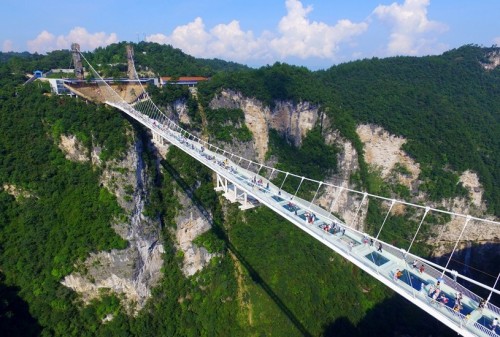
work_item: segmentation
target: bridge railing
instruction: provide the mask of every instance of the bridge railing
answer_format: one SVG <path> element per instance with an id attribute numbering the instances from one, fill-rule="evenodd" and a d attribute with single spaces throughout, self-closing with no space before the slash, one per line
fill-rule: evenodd
<path id="1" fill-rule="evenodd" d="M 134 115 L 142 120 L 152 128 L 161 133 L 168 139 L 178 144 L 185 151 L 194 151 L 194 141 L 187 138 L 179 132 L 177 127 L 171 128 L 157 123 L 157 121 L 135 110 L 130 110 Z M 286 203 L 289 199 L 293 202 L 301 205 L 303 210 L 309 210 L 316 213 L 318 217 L 326 223 L 330 220 L 346 225 L 326 211 L 306 200 L 297 197 L 290 193 L 283 191 L 281 196 Z M 349 255 L 353 255 L 353 250 L 339 237 L 326 232 L 318 227 L 313 225 L 309 228 L 322 237 L 335 244 L 338 249 Z M 464 315 L 455 311 L 451 308 L 445 305 L 436 305 L 436 309 L 444 314 L 459 327 L 462 328 L 469 323 Z M 426 292 L 420 292 L 400 281 L 399 288 L 416 299 L 423 302 L 427 305 L 431 305 L 431 299 Z M 361 258 L 357 260 L 360 261 L 368 268 L 382 276 L 389 282 L 394 282 L 390 273 L 381 273 L 380 268 L 367 259 Z M 389 244 L 384 243 L 384 250 L 389 254 L 400 259 L 406 263 L 403 258 L 405 252 Z M 436 279 L 441 278 L 441 272 L 426 263 L 426 274 Z M 203 161 L 210 167 L 216 171 L 221 170 L 218 164 L 214 164 L 214 160 L 210 160 L 200 155 L 198 160 Z M 345 226 L 350 236 L 360 240 L 365 234 L 347 226 Z M 458 289 L 466 296 L 473 300 L 479 297 L 461 285 L 457 284 Z M 239 167 L 237 172 L 241 175 L 246 175 L 246 182 L 249 186 L 250 177 L 256 175 L 255 173 Z M 490 332 L 480 324 L 470 324 L 467 329 L 478 329 L 484 335 L 490 336 Z M 214 159 L 220 163 L 227 157 L 217 153 L 213 153 Z M 274 184 L 268 194 L 277 196 L 276 191 L 279 189 Z M 444 275 L 445 282 L 451 285 L 453 281 L 448 276 Z M 282 205 L 278 201 L 273 202 L 282 208 Z M 203 145 L 203 143 L 197 143 L 197 147 Z M 301 226 L 306 226 L 305 221 Z M 237 164 L 232 162 L 232 166 Z"/>
<path id="2" fill-rule="evenodd" d="M 186 136 L 192 135 L 178 126 L 161 112 L 146 94 L 147 99 L 142 99 L 138 106 L 145 111 L 139 111 L 122 99 L 104 80 L 100 85 L 107 86 L 111 100 L 111 104 L 132 115 L 144 124 L 162 134 L 168 139 L 175 140 L 177 146 L 185 146 L 190 143 L 193 147 L 192 140 L 185 140 Z M 291 193 L 280 190 L 284 198 L 288 198 L 295 203 L 300 203 L 303 209 L 314 213 L 325 222 L 333 221 L 342 225 L 349 231 L 350 236 L 359 240 L 367 235 L 345 224 L 331 214 L 331 210 L 326 210 L 312 202 L 302 199 Z M 313 232 L 335 245 L 339 250 L 348 255 L 354 256 L 353 248 L 336 236 L 328 233 L 316 226 L 311 226 L 308 230 Z M 397 287 L 426 305 L 432 305 L 426 292 L 419 292 L 402 282 Z M 436 308 L 448 317 L 458 326 L 462 328 L 464 324 L 468 323 L 463 315 L 446 306 Z M 415 257 L 426 265 L 425 273 L 434 279 L 443 278 L 448 285 L 453 284 L 453 280 L 436 269 L 425 260 Z M 373 263 L 363 256 L 355 259 L 390 282 L 394 282 L 390 273 L 381 272 L 382 268 Z M 404 259 L 404 251 L 384 242 L 384 250 L 389 254 L 407 265 Z M 480 297 L 456 282 L 455 288 L 472 301 L 477 303 Z M 215 148 L 215 154 L 218 160 L 227 159 L 226 155 L 234 155 L 198 139 L 201 144 L 205 144 L 210 149 Z M 202 161 L 216 171 L 221 170 L 213 162 L 199 156 L 198 160 Z M 489 336 L 488 331 L 480 324 L 476 323 L 468 327 L 473 327 Z M 240 172 L 246 172 L 248 181 L 251 175 L 256 175 L 260 172 L 254 172 L 240 168 Z M 500 312 L 497 306 L 488 303 L 488 309 L 496 313 Z M 249 163 L 248 168 L 253 165 L 262 169 L 263 165 L 244 159 Z M 269 203 L 273 203 L 283 212 L 279 203 L 269 199 Z M 295 224 L 299 223 L 304 227 L 308 225 L 304 222 L 293 219 Z M 296 178 L 309 180 L 318 183 L 324 183 L 290 174 Z M 420 207 L 422 206 L 400 202 L 413 206 Z M 277 187 L 273 185 L 273 191 L 278 191 Z M 329 184 L 337 189 L 342 187 Z M 354 191 L 362 196 L 363 192 Z M 289 174 L 289 173 L 277 170 L 277 172 Z M 272 168 L 265 166 L 266 170 Z M 390 199 L 381 198 L 386 201 Z M 266 178 L 259 175 L 259 178 Z M 289 218 L 291 214 L 286 214 Z"/>

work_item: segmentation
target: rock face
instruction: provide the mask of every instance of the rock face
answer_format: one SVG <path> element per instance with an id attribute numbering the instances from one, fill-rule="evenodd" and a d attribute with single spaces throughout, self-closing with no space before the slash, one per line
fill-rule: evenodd
<path id="1" fill-rule="evenodd" d="M 332 132 L 325 135 L 326 142 L 330 144 L 336 144 L 340 151 L 337 158 L 338 168 L 338 173 L 326 179 L 327 182 L 339 187 L 335 188 L 330 186 L 325 187 L 322 193 L 317 199 L 317 204 L 325 209 L 329 209 L 343 219 L 345 223 L 358 229 L 362 229 L 368 206 L 368 200 L 362 200 L 364 196 L 351 193 L 347 193 L 346 188 L 356 189 L 349 184 L 350 176 L 359 169 L 358 154 L 351 142 L 341 137 L 338 132 Z"/>
<path id="2" fill-rule="evenodd" d="M 85 301 L 98 297 L 101 289 L 107 289 L 119 295 L 131 312 L 136 312 L 141 309 L 151 294 L 150 290 L 158 281 L 161 276 L 160 269 L 163 263 L 162 254 L 164 250 L 160 241 L 159 228 L 159 223 L 148 218 L 143 215 L 144 205 L 147 194 L 148 179 L 141 156 L 143 144 L 137 140 L 122 159 L 106 163 L 106 167 L 101 178 L 102 184 L 115 194 L 120 205 L 128 216 L 124 219 L 118 220 L 112 225 L 118 234 L 129 242 L 129 246 L 125 249 L 94 253 L 80 265 L 76 266 L 77 271 L 65 277 L 62 284 L 80 293 Z"/>
<path id="3" fill-rule="evenodd" d="M 499 50 L 488 53 L 486 56 L 489 62 L 487 63 L 482 63 L 483 68 L 487 70 L 493 70 L 498 66 L 500 66 L 500 50 Z"/>
<path id="4" fill-rule="evenodd" d="M 90 160 L 88 153 L 88 151 L 83 144 L 77 140 L 76 135 L 61 135 L 60 140 L 59 147 L 65 154 L 66 159 L 73 161 L 82 162 L 86 162 Z"/>
<path id="5" fill-rule="evenodd" d="M 301 102 L 295 105 L 289 102 L 277 102 L 275 106 L 272 110 L 261 102 L 253 98 L 249 98 L 245 97 L 240 93 L 228 90 L 224 90 L 210 102 L 211 109 L 224 108 L 239 108 L 245 113 L 245 123 L 252 133 L 254 141 L 254 147 L 258 161 L 263 162 L 268 149 L 269 137 L 269 128 L 275 129 L 293 144 L 297 146 L 301 145 L 303 137 L 313 128 L 319 117 L 319 108 L 306 102 Z"/>
<path id="6" fill-rule="evenodd" d="M 193 241 L 195 239 L 200 235 L 211 229 L 211 223 L 192 203 L 192 201 L 183 194 L 178 193 L 179 200 L 182 206 L 182 212 L 181 210 L 175 219 L 177 226 L 177 230 L 175 231 L 175 235 L 177 243 L 177 249 L 183 252 L 183 263 L 182 272 L 187 277 L 191 276 L 205 267 L 216 254 L 212 254 L 207 251 L 206 248 L 197 246 Z"/>
<path id="7" fill-rule="evenodd" d="M 201 212 L 193 203 L 190 196 L 180 191 L 176 191 L 177 198 L 181 206 L 175 219 L 177 227 L 173 232 L 176 239 L 176 247 L 177 251 L 181 251 L 183 256 L 183 261 L 182 272 L 187 277 L 191 276 L 205 267 L 216 254 L 209 253 L 206 248 L 197 246 L 193 241 L 200 235 L 211 229 L 212 226 L 210 216 Z M 164 158 L 168 150 L 168 145 L 163 141 L 154 138 L 153 140 L 159 154 Z"/>
<path id="8" fill-rule="evenodd" d="M 26 190 L 11 184 L 3 184 L 2 189 L 7 193 L 13 196 L 16 200 L 17 201 L 21 201 L 21 200 L 33 197 L 33 194 Z"/>
<path id="9" fill-rule="evenodd" d="M 381 174 L 383 178 L 387 178 L 393 171 L 398 164 L 406 169 L 411 174 L 405 175 L 396 173 L 399 182 L 411 189 L 416 182 L 420 173 L 420 166 L 401 149 L 402 145 L 406 143 L 406 139 L 392 135 L 379 126 L 362 124 L 357 127 L 357 133 L 360 139 L 364 143 L 365 161 L 371 165 L 381 169 Z"/>
<path id="10" fill-rule="evenodd" d="M 409 187 L 412 191 L 417 192 L 421 182 L 418 178 L 420 173 L 420 166 L 400 148 L 407 141 L 403 138 L 392 135 L 382 128 L 374 125 L 358 125 L 357 132 L 364 145 L 365 159 L 368 164 L 378 167 L 384 179 L 390 179 L 395 176 L 399 182 Z M 420 204 L 426 204 L 434 208 L 443 208 L 459 214 L 470 214 L 483 218 L 487 208 L 482 199 L 484 189 L 480 184 L 478 175 L 474 172 L 467 170 L 461 174 L 460 181 L 469 192 L 469 199 L 458 197 L 431 204 L 424 201 L 428 198 L 421 191 L 413 202 Z M 464 218 L 453 216 L 451 221 L 441 226 L 436 226 L 429 242 L 435 246 L 434 254 L 438 256 L 449 252 L 456 240 L 458 239 L 464 225 Z M 458 249 L 465 249 L 470 241 L 481 243 L 498 242 L 500 236 L 497 226 L 485 223 L 471 222 L 466 229 L 463 235 Z M 408 174 L 394 172 L 397 165 L 404 167 Z M 406 210 L 402 205 L 398 208 L 394 207 L 393 213 L 401 213 Z M 487 218 L 495 220 L 492 216 Z"/>

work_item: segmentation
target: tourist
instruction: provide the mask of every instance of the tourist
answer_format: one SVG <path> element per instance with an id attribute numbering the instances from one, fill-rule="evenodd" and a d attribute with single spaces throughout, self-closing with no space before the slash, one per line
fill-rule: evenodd
<path id="1" fill-rule="evenodd" d="M 382 244 L 379 242 L 377 251 L 381 253 L 382 253 Z"/>
<path id="2" fill-rule="evenodd" d="M 422 264 L 419 269 L 420 274 L 422 274 L 423 273 L 425 269 L 425 265 L 423 264 Z"/>
<path id="3" fill-rule="evenodd" d="M 394 281 L 397 282 L 402 276 L 403 274 L 398 268 L 394 274 Z"/>
<path id="4" fill-rule="evenodd" d="M 373 247 L 374 243 L 374 242 L 373 238 L 370 238 L 370 246 Z"/>
<path id="5" fill-rule="evenodd" d="M 492 322 L 491 329 L 491 330 L 496 333 L 496 329 L 499 325 L 499 321 L 497 317 L 496 316 Z"/>
<path id="6" fill-rule="evenodd" d="M 439 296 L 439 301 L 444 305 L 446 305 L 449 301 L 447 297 L 443 294 L 441 294 L 440 298 Z"/>
<path id="7" fill-rule="evenodd" d="M 486 301 L 483 299 L 481 299 L 479 303 L 479 306 L 478 308 L 481 312 L 486 306 Z"/>
<path id="8" fill-rule="evenodd" d="M 417 260 L 414 260 L 412 264 L 412 268 L 417 269 Z"/>
<path id="9" fill-rule="evenodd" d="M 438 289 L 437 288 L 433 296 L 432 297 L 432 303 L 435 303 L 437 299 L 440 294 L 440 290 Z"/>

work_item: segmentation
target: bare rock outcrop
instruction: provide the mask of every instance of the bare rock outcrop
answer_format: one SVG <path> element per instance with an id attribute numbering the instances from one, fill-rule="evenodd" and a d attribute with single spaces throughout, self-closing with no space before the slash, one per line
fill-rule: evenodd
<path id="1" fill-rule="evenodd" d="M 211 229 L 211 222 L 210 215 L 204 214 L 194 205 L 189 195 L 180 191 L 176 191 L 177 198 L 181 206 L 175 219 L 177 227 L 173 232 L 176 239 L 176 249 L 182 253 L 183 259 L 183 264 L 181 269 L 184 275 L 188 277 L 193 275 L 204 268 L 216 254 L 209 253 L 206 248 L 196 245 L 193 241 L 200 235 Z M 159 155 L 164 158 L 168 152 L 170 145 L 159 137 L 153 136 L 153 143 Z"/>
<path id="2" fill-rule="evenodd" d="M 301 102 L 297 104 L 293 104 L 290 102 L 277 102 L 274 108 L 272 109 L 256 99 L 245 97 L 240 93 L 229 90 L 223 90 L 218 96 L 214 97 L 210 103 L 210 107 L 214 109 L 219 108 L 238 108 L 244 111 L 245 117 L 245 123 L 253 135 L 254 143 L 254 147 L 258 161 L 263 162 L 268 149 L 269 137 L 269 128 L 275 129 L 293 144 L 297 146 L 301 145 L 303 137 L 315 126 L 319 116 L 319 107 L 312 105 L 307 102 Z"/>
<path id="3" fill-rule="evenodd" d="M 120 236 L 129 242 L 129 246 L 123 250 L 112 250 L 108 252 L 99 252 L 91 254 L 87 260 L 76 266 L 77 271 L 65 277 L 62 284 L 80 293 L 83 299 L 87 301 L 100 296 L 100 289 L 107 289 L 122 298 L 126 307 L 134 313 L 141 309 L 151 294 L 151 288 L 156 285 L 161 276 L 160 269 L 163 263 L 162 253 L 165 252 L 160 240 L 159 224 L 155 221 L 146 217 L 143 213 L 145 200 L 147 193 L 148 178 L 141 158 L 142 142 L 136 141 L 128 150 L 125 156 L 121 159 L 107 163 L 101 178 L 102 184 L 115 194 L 120 205 L 125 211 L 127 216 L 116 220 L 113 227 Z"/>
<path id="4" fill-rule="evenodd" d="M 391 173 L 395 173 L 398 181 L 409 188 L 414 189 L 420 173 L 420 165 L 417 163 L 401 149 L 402 145 L 406 143 L 406 139 L 391 134 L 379 126 L 362 124 L 357 127 L 357 133 L 360 139 L 364 144 L 365 160 L 368 164 L 381 169 L 381 174 L 383 178 L 387 178 Z M 404 168 L 410 174 L 402 174 L 394 171 L 397 165 Z"/>
<path id="5" fill-rule="evenodd" d="M 21 188 L 12 184 L 3 184 L 2 189 L 7 193 L 11 195 L 18 201 L 25 199 L 30 198 L 34 196 L 32 193 L 27 190 Z"/>
<path id="6" fill-rule="evenodd" d="M 325 139 L 328 143 L 337 145 L 340 150 L 337 159 L 338 173 L 326 179 L 326 182 L 339 187 L 326 186 L 317 200 L 317 203 L 323 208 L 328 210 L 340 216 L 345 222 L 345 223 L 358 229 L 362 229 L 366 215 L 368 204 L 368 199 L 361 204 L 363 197 L 362 195 L 352 193 L 347 191 L 346 188 L 356 188 L 349 184 L 350 176 L 359 169 L 358 154 L 351 142 L 341 137 L 338 132 L 332 132 L 325 135 Z"/>
<path id="7" fill-rule="evenodd" d="M 497 51 L 493 51 L 487 54 L 486 57 L 488 61 L 487 63 L 481 63 L 482 67 L 486 70 L 493 70 L 498 66 L 500 66 L 500 50 L 495 50 Z"/>
<path id="8" fill-rule="evenodd" d="M 364 145 L 366 162 L 380 169 L 382 177 L 387 180 L 395 176 L 398 182 L 403 184 L 418 193 L 420 166 L 400 148 L 407 141 L 402 137 L 392 135 L 382 128 L 374 125 L 358 125 L 357 132 Z M 495 220 L 493 216 L 485 215 L 487 208 L 482 198 L 484 190 L 480 183 L 477 173 L 467 170 L 460 175 L 460 181 L 469 193 L 468 198 L 457 197 L 435 203 L 427 203 L 428 206 L 435 208 L 442 208 L 458 214 L 468 214 L 482 218 Z M 465 218 L 453 216 L 451 220 L 446 224 L 434 227 L 429 242 L 435 246 L 434 253 L 437 256 L 447 253 L 459 237 L 464 225 Z M 469 240 L 478 243 L 499 242 L 500 233 L 497 226 L 484 222 L 472 221 L 465 230 L 457 249 L 466 249 Z M 419 192 L 413 201 L 422 204 L 428 199 L 424 192 Z M 398 205 L 392 210 L 394 214 L 403 214 L 406 210 L 404 205 Z M 405 168 L 406 173 L 402 174 L 395 169 L 398 165 Z"/>
<path id="9" fill-rule="evenodd" d="M 67 135 L 61 134 L 60 141 L 58 145 L 65 155 L 66 159 L 73 161 L 80 162 L 86 162 L 90 160 L 88 153 L 88 149 L 86 149 L 84 145 L 77 139 L 75 135 Z"/>
<path id="10" fill-rule="evenodd" d="M 180 216 L 176 219 L 177 223 L 177 229 L 175 234 L 177 241 L 177 249 L 183 252 L 183 261 L 182 272 L 187 277 L 191 276 L 205 267 L 216 254 L 209 253 L 206 248 L 198 246 L 192 242 L 200 235 L 211 229 L 210 223 L 203 218 L 199 216 L 191 218 L 185 218 L 184 216 Z"/>

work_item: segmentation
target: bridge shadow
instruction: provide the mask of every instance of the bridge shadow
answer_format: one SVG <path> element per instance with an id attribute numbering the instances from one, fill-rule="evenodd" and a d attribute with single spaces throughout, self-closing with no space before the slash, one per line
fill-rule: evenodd
<path id="1" fill-rule="evenodd" d="M 4 276 L 0 271 L 0 336 L 39 336 L 42 331 L 42 329 L 37 320 L 30 314 L 28 305 L 19 295 L 20 288 L 5 285 L 4 280 Z"/>
<path id="2" fill-rule="evenodd" d="M 324 326 L 322 336 L 327 337 L 353 337 L 380 336 L 384 337 L 397 336 L 427 337 L 429 336 L 452 337 L 457 336 L 456 332 L 446 326 L 419 308 L 415 306 L 397 294 L 394 294 L 368 311 L 361 321 L 355 325 L 346 317 L 341 317 Z"/>
<path id="3" fill-rule="evenodd" d="M 248 272 L 253 282 L 260 286 L 295 327 L 303 336 L 312 337 L 312 335 L 300 321 L 296 316 L 265 281 L 260 275 L 231 242 L 221 223 L 215 220 L 210 213 L 204 206 L 200 199 L 195 196 L 194 192 L 188 184 L 183 179 L 177 170 L 166 161 L 162 159 L 161 164 L 165 170 L 169 173 L 176 182 L 190 198 L 195 206 L 205 218 L 208 221 L 212 224 L 212 229 L 219 238 L 224 241 L 229 251 L 234 254 L 238 260 Z"/>
<path id="4" fill-rule="evenodd" d="M 488 286 L 493 287 L 496 278 L 500 272 L 500 241 L 476 245 L 472 244 L 467 248 L 455 251 L 448 267 L 450 269 L 456 270 L 461 274 L 484 284 Z M 490 292 L 483 288 L 459 278 L 458 282 L 481 297 L 485 299 L 489 296 Z M 445 265 L 450 256 L 450 252 L 439 257 L 430 258 L 441 265 Z M 500 295 L 493 294 L 489 302 L 500 307 Z M 496 289 L 500 289 L 500 282 L 496 285 Z"/>
<path id="5" fill-rule="evenodd" d="M 348 337 L 361 336 L 447 336 L 456 336 L 455 332 L 422 310 L 395 293 L 394 295 L 375 305 L 372 309 L 368 310 L 362 320 L 354 324 L 346 317 L 340 317 L 323 326 L 322 336 L 344 336 Z M 273 290 L 253 267 L 230 241 L 221 223 L 216 220 L 204 206 L 200 199 L 196 197 L 193 189 L 183 179 L 178 171 L 166 161 L 161 162 L 163 167 L 192 201 L 194 205 L 206 220 L 210 222 L 216 235 L 224 241 L 229 251 L 233 253 L 239 261 L 245 268 L 254 282 L 261 287 L 293 325 L 303 336 L 313 336 L 306 327 Z M 498 244 L 485 245 L 493 256 L 498 256 Z M 467 252 L 463 251 L 455 251 L 454 260 L 461 260 Z M 479 254 L 473 250 L 472 255 Z M 496 265 L 492 261 L 492 266 Z"/>

